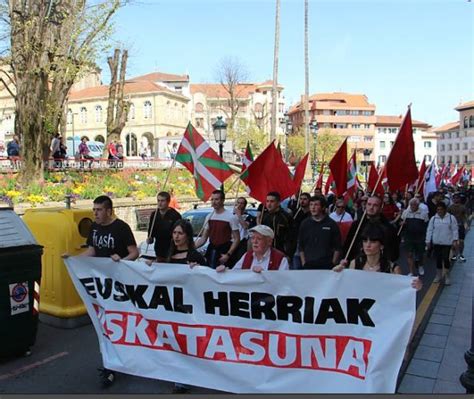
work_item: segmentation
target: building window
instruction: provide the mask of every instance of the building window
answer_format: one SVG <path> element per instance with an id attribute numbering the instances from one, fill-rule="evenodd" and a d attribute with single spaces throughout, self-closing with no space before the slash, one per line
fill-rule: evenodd
<path id="1" fill-rule="evenodd" d="M 431 155 L 425 155 L 424 157 L 425 161 L 430 162 L 432 161 L 432 159 Z"/>
<path id="2" fill-rule="evenodd" d="M 390 128 L 388 129 L 389 133 L 396 134 L 397 134 L 398 129 L 396 128 Z"/>
<path id="3" fill-rule="evenodd" d="M 370 129 L 370 124 L 364 124 L 364 129 Z"/>
<path id="4" fill-rule="evenodd" d="M 366 142 L 370 142 L 373 141 L 373 137 L 371 136 L 362 136 L 364 137 L 364 141 Z"/>
<path id="5" fill-rule="evenodd" d="M 424 141 L 424 148 L 430 148 L 432 147 L 432 143 L 429 141 Z"/>
<path id="6" fill-rule="evenodd" d="M 464 142 L 463 145 L 463 149 L 466 150 L 468 149 L 468 143 Z"/>
<path id="7" fill-rule="evenodd" d="M 452 151 L 452 144 L 448 144 L 448 150 L 451 151 Z"/>
<path id="8" fill-rule="evenodd" d="M 472 127 L 470 128 L 474 127 L 474 115 L 471 115 L 469 119 L 469 127 Z"/>
<path id="9" fill-rule="evenodd" d="M 381 155 L 377 158 L 379 159 L 379 163 L 385 163 L 386 159 L 386 156 L 385 155 Z"/>
<path id="10" fill-rule="evenodd" d="M 67 124 L 70 125 L 72 124 L 73 114 L 72 110 L 70 109 L 68 109 L 67 114 Z"/>
<path id="11" fill-rule="evenodd" d="M 385 143 L 385 141 L 380 141 L 380 147 L 381 149 L 385 149 L 386 148 Z"/>
<path id="12" fill-rule="evenodd" d="M 359 124 L 352 124 L 352 128 L 355 129 L 360 129 L 361 127 L 361 125 Z"/>
<path id="13" fill-rule="evenodd" d="M 345 129 L 347 126 L 347 124 L 339 123 L 341 124 L 334 124 L 334 129 Z"/>
<path id="14" fill-rule="evenodd" d="M 445 162 L 445 156 L 441 156 L 441 163 L 444 164 Z"/>
<path id="15" fill-rule="evenodd" d="M 371 111 L 363 111 L 363 115 L 368 116 L 374 115 L 373 114 L 373 112 Z"/>
<path id="16" fill-rule="evenodd" d="M 469 119 L 466 115 L 464 118 L 464 127 L 465 129 L 469 127 Z"/>
<path id="17" fill-rule="evenodd" d="M 451 133 L 448 133 L 448 138 L 451 139 L 452 137 L 451 138 Z"/>
<path id="18" fill-rule="evenodd" d="M 128 119 L 134 120 L 135 118 L 135 105 L 132 103 L 130 103 L 129 108 L 128 115 Z"/>
<path id="19" fill-rule="evenodd" d="M 150 119 L 152 115 L 152 105 L 150 101 L 145 101 L 144 106 L 144 119 Z"/>
<path id="20" fill-rule="evenodd" d="M 204 127 L 204 118 L 197 118 L 195 119 L 196 127 L 196 128 L 200 128 Z"/>
<path id="21" fill-rule="evenodd" d="M 126 156 L 136 156 L 138 155 L 137 144 L 137 138 L 135 134 L 134 133 L 130 133 L 126 135 L 126 146 L 125 150 L 126 152 Z"/>
<path id="22" fill-rule="evenodd" d="M 440 148 L 441 151 L 445 151 L 445 146 L 443 143 Z"/>
<path id="23" fill-rule="evenodd" d="M 102 122 L 102 107 L 101 105 L 97 105 L 95 108 L 96 118 L 96 122 Z"/>
<path id="24" fill-rule="evenodd" d="M 455 148 L 457 150 L 461 149 L 460 148 L 460 144 L 458 143 L 456 143 Z"/>
<path id="25" fill-rule="evenodd" d="M 323 113 L 323 115 L 330 115 L 330 110 L 324 110 Z"/>
<path id="26" fill-rule="evenodd" d="M 335 113 L 335 115 L 341 116 L 349 114 L 348 113 L 348 111 L 344 110 L 336 110 Z"/>
<path id="27" fill-rule="evenodd" d="M 182 86 L 175 86 L 175 91 L 181 94 L 182 92 Z"/>
<path id="28" fill-rule="evenodd" d="M 197 104 L 196 102 L 195 108 L 195 112 L 201 113 L 204 112 L 204 107 L 202 103 L 198 102 Z"/>
<path id="29" fill-rule="evenodd" d="M 448 156 L 448 162 L 451 163 L 452 161 L 452 156 Z"/>
<path id="30" fill-rule="evenodd" d="M 466 154 L 464 157 L 464 164 L 467 164 L 468 162 L 468 157 Z"/>
<path id="31" fill-rule="evenodd" d="M 459 138 L 459 131 L 457 131 L 456 134 L 456 138 Z"/>
<path id="32" fill-rule="evenodd" d="M 80 120 L 83 124 L 87 123 L 87 111 L 86 107 L 81 107 L 80 112 Z"/>
<path id="33" fill-rule="evenodd" d="M 460 156 L 458 155 L 456 155 L 456 163 L 459 164 L 460 160 Z"/>

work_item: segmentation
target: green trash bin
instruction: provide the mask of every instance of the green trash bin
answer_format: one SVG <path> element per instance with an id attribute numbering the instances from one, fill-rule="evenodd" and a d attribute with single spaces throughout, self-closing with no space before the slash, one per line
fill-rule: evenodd
<path id="1" fill-rule="evenodd" d="M 41 275 L 41 266 L 42 246 L 38 245 L 34 237 L 20 217 L 10 208 L 0 208 L 0 357 L 8 357 L 28 353 L 35 342 L 38 325 L 39 307 L 39 290 Z"/>

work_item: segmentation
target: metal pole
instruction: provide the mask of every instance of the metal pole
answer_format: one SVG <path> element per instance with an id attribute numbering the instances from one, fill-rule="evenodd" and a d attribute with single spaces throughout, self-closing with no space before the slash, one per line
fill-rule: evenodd
<path id="1" fill-rule="evenodd" d="M 219 142 L 219 155 L 222 160 L 224 159 L 223 156 L 223 143 L 221 142 Z M 222 184 L 221 186 L 221 190 L 224 194 L 224 184 Z"/>
<path id="2" fill-rule="evenodd" d="M 468 369 L 460 376 L 460 381 L 463 386 L 466 390 L 466 394 L 470 394 L 474 393 L 474 282 L 471 280 L 472 319 L 471 322 L 471 345 L 470 349 L 465 352 L 464 357 L 465 361 L 468 365 Z"/>

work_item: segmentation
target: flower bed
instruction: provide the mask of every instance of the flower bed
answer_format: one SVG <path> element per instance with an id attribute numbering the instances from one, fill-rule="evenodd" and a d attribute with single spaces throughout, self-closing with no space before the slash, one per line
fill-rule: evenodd
<path id="1" fill-rule="evenodd" d="M 68 194 L 74 199 L 91 199 L 104 194 L 114 198 L 133 198 L 138 200 L 156 195 L 161 189 L 167 174 L 167 170 L 142 171 L 131 169 L 117 171 L 94 171 L 90 173 L 71 171 L 46 173 L 44 181 L 31 184 L 27 187 L 21 187 L 16 174 L 0 174 L 0 199 L 12 205 L 27 202 L 33 206 L 51 201 L 63 201 Z M 187 171 L 176 169 L 171 172 L 166 189 L 168 191 L 172 190 L 177 197 L 195 197 L 193 176 Z"/>

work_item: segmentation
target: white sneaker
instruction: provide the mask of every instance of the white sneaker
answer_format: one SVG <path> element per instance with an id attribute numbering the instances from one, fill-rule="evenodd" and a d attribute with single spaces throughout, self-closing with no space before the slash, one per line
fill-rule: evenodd
<path id="1" fill-rule="evenodd" d="M 424 276 L 425 273 L 424 268 L 423 266 L 419 266 L 418 269 L 418 273 L 420 276 Z"/>
<path id="2" fill-rule="evenodd" d="M 435 277 L 433 281 L 433 283 L 439 283 L 441 279 L 442 275 L 441 277 L 441 270 L 438 269 Z"/>

